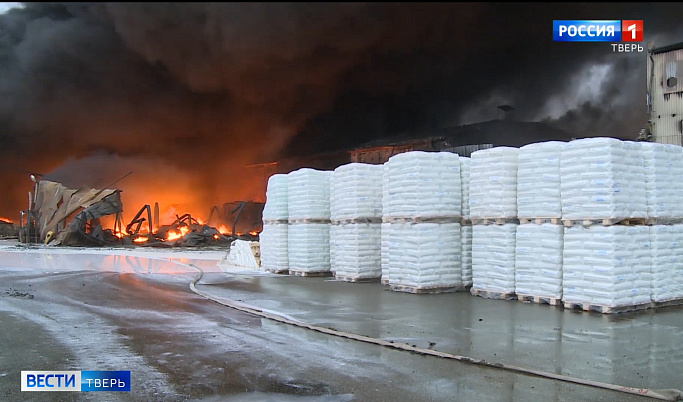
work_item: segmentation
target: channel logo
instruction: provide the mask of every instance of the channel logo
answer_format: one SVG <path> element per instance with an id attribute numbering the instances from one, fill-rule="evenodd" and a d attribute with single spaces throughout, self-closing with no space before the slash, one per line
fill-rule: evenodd
<path id="1" fill-rule="evenodd" d="M 42 392 L 69 391 L 82 392 L 105 391 L 109 392 L 116 391 L 131 391 L 130 377 L 131 371 L 21 371 L 21 391 L 38 391 Z"/>
<path id="2" fill-rule="evenodd" d="M 565 42 L 639 42 L 643 41 L 643 20 L 553 20 L 553 40 Z"/>

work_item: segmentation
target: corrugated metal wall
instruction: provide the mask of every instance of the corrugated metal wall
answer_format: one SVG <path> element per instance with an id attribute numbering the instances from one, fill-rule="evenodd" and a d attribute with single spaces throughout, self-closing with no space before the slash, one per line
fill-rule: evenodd
<path id="1" fill-rule="evenodd" d="M 479 144 L 475 145 L 470 145 L 460 146 L 445 148 L 441 149 L 441 151 L 446 151 L 456 153 L 460 156 L 470 157 L 473 152 L 480 150 L 493 148 L 493 144 Z"/>
<path id="2" fill-rule="evenodd" d="M 653 140 L 659 143 L 683 145 L 683 48 L 663 53 L 651 54 L 651 61 L 648 59 L 648 88 L 652 104 L 650 119 L 652 126 Z M 674 76 L 675 80 L 669 79 Z"/>

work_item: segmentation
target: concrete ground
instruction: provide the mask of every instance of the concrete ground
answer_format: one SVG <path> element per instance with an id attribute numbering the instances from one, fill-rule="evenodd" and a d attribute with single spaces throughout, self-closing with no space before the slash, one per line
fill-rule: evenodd
<path id="1" fill-rule="evenodd" d="M 466 294 L 414 295 L 385 291 L 380 284 L 343 284 L 327 278 L 307 278 L 270 275 L 227 275 L 215 266 L 224 251 L 176 252 L 141 250 L 92 250 L 22 249 L 5 246 L 0 252 L 0 400 L 72 401 L 87 400 L 182 401 L 186 400 L 283 401 L 409 401 L 648 400 L 642 397 L 507 372 L 439 358 L 418 355 L 313 332 L 235 311 L 204 299 L 188 290 L 196 271 L 183 264 L 193 264 L 207 271 L 197 288 L 218 297 L 231 298 L 321 326 L 473 357 L 620 385 L 650 388 L 683 388 L 683 376 L 680 371 L 683 352 L 683 307 L 613 317 L 564 311 L 552 307 L 483 299 Z M 132 393 L 41 393 L 20 391 L 20 370 L 131 370 Z"/>

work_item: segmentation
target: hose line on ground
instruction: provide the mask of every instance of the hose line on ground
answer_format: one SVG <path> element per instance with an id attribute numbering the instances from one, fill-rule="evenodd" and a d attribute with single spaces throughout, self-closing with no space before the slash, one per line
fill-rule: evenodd
<path id="1" fill-rule="evenodd" d="M 662 400 L 673 401 L 683 400 L 683 392 L 677 389 L 658 389 L 636 388 L 583 379 L 500 363 L 493 363 L 485 360 L 472 358 L 429 349 L 420 348 L 404 343 L 398 343 L 337 330 L 313 325 L 269 312 L 264 311 L 257 307 L 223 298 L 218 299 L 205 292 L 197 289 L 196 285 L 201 279 L 204 273 L 200 268 L 192 264 L 182 264 L 200 271 L 189 286 L 192 291 L 206 299 L 224 306 L 259 317 L 330 335 L 395 349 L 419 354 L 453 360 L 505 371 L 586 386 L 614 391 Z"/>

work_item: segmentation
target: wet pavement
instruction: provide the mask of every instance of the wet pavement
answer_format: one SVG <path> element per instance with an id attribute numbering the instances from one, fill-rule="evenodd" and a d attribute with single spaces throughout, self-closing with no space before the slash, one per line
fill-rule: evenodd
<path id="1" fill-rule="evenodd" d="M 384 291 L 380 284 L 347 284 L 328 279 L 278 276 L 225 275 L 215 265 L 221 253 L 144 254 L 118 250 L 96 253 L 50 250 L 0 250 L 0 400 L 70 401 L 75 400 L 147 401 L 222 400 L 249 401 L 405 401 L 650 400 L 636 396 L 518 374 L 366 344 L 322 334 L 241 313 L 206 300 L 190 292 L 188 285 L 197 272 L 184 264 L 197 265 L 207 272 L 197 287 L 218 297 L 228 297 L 315 324 L 370 336 L 478 358 L 627 386 L 657 388 L 683 388 L 680 371 L 682 356 L 683 310 L 675 308 L 616 317 L 564 311 L 552 307 L 482 299 L 465 294 L 413 295 Z M 132 393 L 20 393 L 20 370 L 132 370 Z M 171 256 L 181 265 L 166 261 Z"/>

